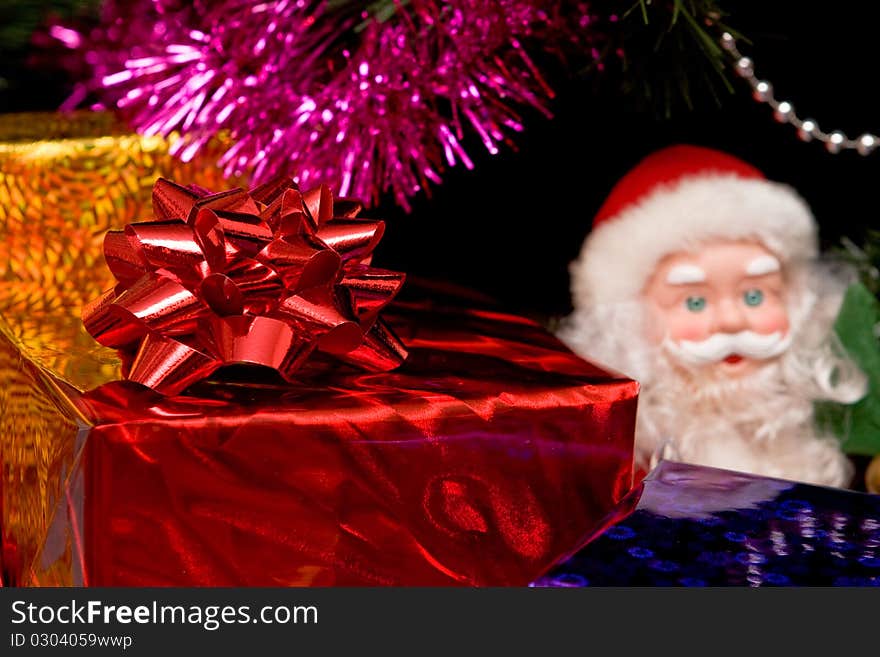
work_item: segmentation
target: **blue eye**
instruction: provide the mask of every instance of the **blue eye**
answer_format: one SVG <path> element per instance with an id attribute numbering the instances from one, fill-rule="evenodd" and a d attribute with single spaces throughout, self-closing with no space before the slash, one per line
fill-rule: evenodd
<path id="1" fill-rule="evenodd" d="M 685 300 L 685 305 L 688 310 L 692 312 L 700 312 L 706 308 L 707 302 L 705 297 L 699 296 L 690 296 Z"/>
<path id="2" fill-rule="evenodd" d="M 754 289 L 744 292 L 743 299 L 746 305 L 752 307 L 759 306 L 763 302 L 764 298 L 763 292 L 758 289 Z"/>

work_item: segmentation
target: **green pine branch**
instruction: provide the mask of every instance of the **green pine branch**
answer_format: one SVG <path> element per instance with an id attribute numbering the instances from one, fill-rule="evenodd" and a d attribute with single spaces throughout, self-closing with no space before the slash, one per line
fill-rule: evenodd
<path id="1" fill-rule="evenodd" d="M 741 38 L 724 20 L 726 13 L 716 0 L 637 0 L 620 18 L 616 37 L 623 54 L 621 69 L 623 90 L 638 97 L 657 112 L 667 116 L 673 112 L 675 107 L 682 104 L 689 109 L 694 108 L 698 96 L 705 95 L 718 105 L 723 93 L 732 93 L 734 89 L 729 78 L 726 54 L 719 42 L 720 36 L 725 30 Z"/>

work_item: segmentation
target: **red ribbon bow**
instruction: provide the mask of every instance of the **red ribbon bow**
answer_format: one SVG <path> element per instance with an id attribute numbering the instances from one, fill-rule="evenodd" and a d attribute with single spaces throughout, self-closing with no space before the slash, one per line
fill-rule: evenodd
<path id="1" fill-rule="evenodd" d="M 358 201 L 334 198 L 325 185 L 303 193 L 288 179 L 273 180 L 248 192 L 238 189 L 213 194 L 200 188 L 186 188 L 160 178 L 153 188 L 154 221 L 129 224 L 123 231 L 108 231 L 104 243 L 106 261 L 119 284 L 84 309 L 82 318 L 88 331 L 103 345 L 121 350 L 127 377 L 165 394 L 175 394 L 226 364 L 249 363 L 273 367 L 288 381 L 315 349 L 370 371 L 390 370 L 402 363 L 407 354 L 401 343 L 377 314 L 399 292 L 405 274 L 370 267 L 371 254 L 384 233 L 384 222 L 355 218 L 362 207 Z"/>

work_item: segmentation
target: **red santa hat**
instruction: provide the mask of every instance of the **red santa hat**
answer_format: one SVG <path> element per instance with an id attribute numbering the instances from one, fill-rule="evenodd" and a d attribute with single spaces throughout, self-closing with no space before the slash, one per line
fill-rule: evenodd
<path id="1" fill-rule="evenodd" d="M 818 248 L 816 223 L 805 201 L 789 186 L 767 180 L 758 169 L 728 154 L 703 147 L 679 145 L 661 150 L 647 157 L 618 182 L 594 219 L 593 229 L 584 243 L 580 256 L 571 266 L 572 286 L 575 307 L 634 299 L 640 294 L 659 261 L 670 253 L 695 249 L 703 242 L 714 239 L 756 239 L 784 263 L 816 257 Z"/>

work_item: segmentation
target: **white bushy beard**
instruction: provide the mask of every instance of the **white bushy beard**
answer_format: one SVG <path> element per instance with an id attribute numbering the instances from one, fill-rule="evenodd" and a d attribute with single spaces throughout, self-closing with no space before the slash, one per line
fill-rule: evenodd
<path id="1" fill-rule="evenodd" d="M 721 367 L 693 368 L 684 365 L 662 346 L 649 344 L 645 325 L 646 305 L 641 299 L 578 308 L 563 323 L 558 336 L 581 356 L 625 374 L 641 383 L 636 434 L 636 460 L 641 467 L 651 468 L 659 457 L 821 485 L 846 486 L 853 472 L 835 437 L 823 433 L 815 426 L 813 404 L 820 399 L 852 404 L 866 394 L 866 377 L 846 355 L 832 329 L 849 276 L 821 265 L 801 266 L 788 272 L 788 302 L 791 344 L 779 357 L 769 360 L 755 372 L 736 377 L 725 375 Z"/>

